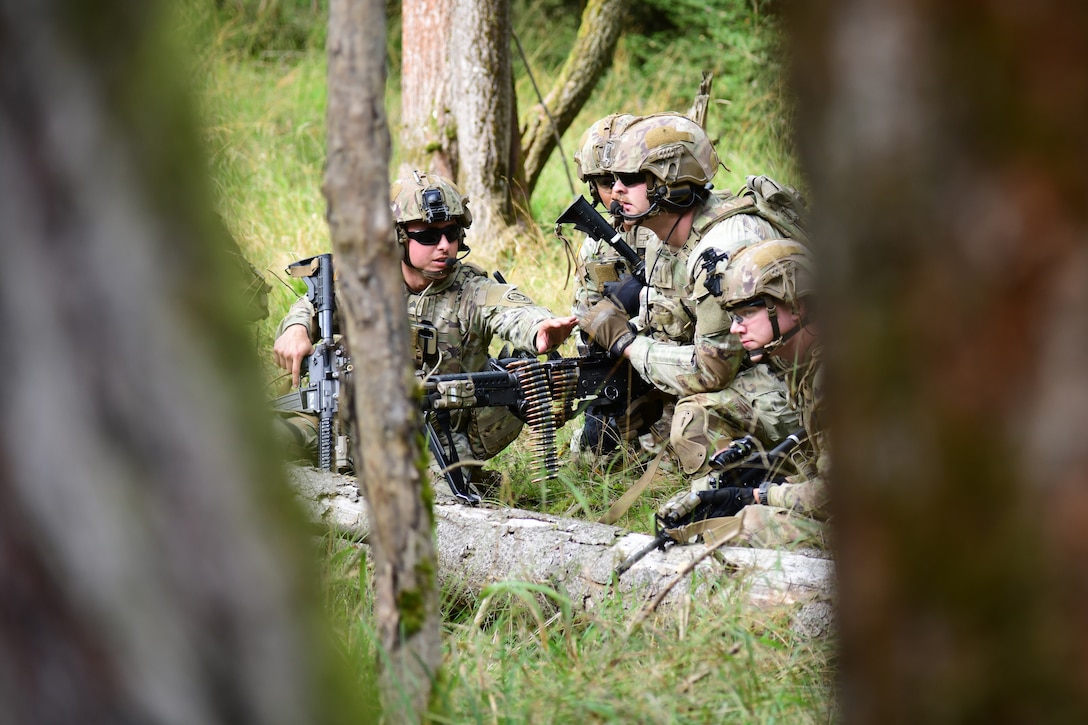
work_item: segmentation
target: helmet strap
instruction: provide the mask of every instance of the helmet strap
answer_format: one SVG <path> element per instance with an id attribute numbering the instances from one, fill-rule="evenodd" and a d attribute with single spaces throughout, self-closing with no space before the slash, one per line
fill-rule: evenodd
<path id="1" fill-rule="evenodd" d="M 766 354 L 771 352 L 784 344 L 802 330 L 808 322 L 804 317 L 798 317 L 798 324 L 786 333 L 782 335 L 778 324 L 776 307 L 773 303 L 769 303 L 767 307 L 769 317 L 771 324 L 773 337 L 771 341 L 762 347 L 748 353 Z"/>

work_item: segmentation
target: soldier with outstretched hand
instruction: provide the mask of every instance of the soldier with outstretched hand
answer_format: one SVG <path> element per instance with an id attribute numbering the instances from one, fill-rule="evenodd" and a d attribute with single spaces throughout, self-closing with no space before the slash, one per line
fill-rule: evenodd
<path id="1" fill-rule="evenodd" d="M 531 355 L 549 352 L 562 343 L 576 326 L 576 317 L 559 317 L 537 305 L 515 286 L 495 281 L 482 269 L 463 260 L 470 250 L 464 239 L 472 221 L 467 199 L 452 182 L 437 175 L 415 172 L 392 183 L 391 203 L 405 286 L 406 309 L 410 320 L 412 351 L 417 369 L 424 373 L 477 372 L 483 370 L 488 358 L 488 348 L 494 336 L 506 341 L 515 349 Z M 517 437 L 523 423 L 505 408 L 481 408 L 453 411 L 451 428 L 461 462 L 489 460 Z M 311 351 L 317 333 L 313 305 L 304 297 L 294 304 L 282 322 L 272 351 L 277 365 L 291 371 L 293 384 L 298 385 L 301 363 Z M 304 430 L 298 438 L 304 446 L 310 443 L 311 431 Z"/>

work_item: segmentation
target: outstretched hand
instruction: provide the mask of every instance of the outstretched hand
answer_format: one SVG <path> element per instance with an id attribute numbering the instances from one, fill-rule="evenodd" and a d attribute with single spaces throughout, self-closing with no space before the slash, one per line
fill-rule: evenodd
<path id="1" fill-rule="evenodd" d="M 273 351 L 274 360 L 276 365 L 291 372 L 293 388 L 299 386 L 302 360 L 312 354 L 314 347 L 309 337 L 309 332 L 305 325 L 296 324 L 288 327 L 274 342 Z"/>
<path id="2" fill-rule="evenodd" d="M 557 347 L 567 339 L 577 324 L 577 318 L 574 316 L 559 318 L 549 318 L 544 320 L 538 329 L 536 340 L 537 353 L 544 354 Z"/>

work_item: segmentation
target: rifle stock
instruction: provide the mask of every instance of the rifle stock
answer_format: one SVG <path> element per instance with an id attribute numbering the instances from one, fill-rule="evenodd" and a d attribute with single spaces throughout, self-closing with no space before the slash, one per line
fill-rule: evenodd
<path id="1" fill-rule="evenodd" d="M 556 231 L 557 235 L 561 224 L 570 223 L 577 229 L 598 241 L 604 241 L 614 248 L 626 261 L 631 272 L 642 284 L 646 285 L 645 272 L 645 262 L 625 241 L 622 233 L 613 228 L 605 219 L 583 196 L 579 196 L 556 220 Z"/>

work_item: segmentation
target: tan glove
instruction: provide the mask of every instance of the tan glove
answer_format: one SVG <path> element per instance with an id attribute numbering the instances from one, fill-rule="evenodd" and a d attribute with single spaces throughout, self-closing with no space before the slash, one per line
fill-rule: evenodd
<path id="1" fill-rule="evenodd" d="M 578 319 L 578 326 L 596 343 L 608 352 L 613 357 L 620 357 L 627 346 L 634 341 L 636 334 L 629 323 L 626 311 L 607 297 L 596 303 L 584 316 Z"/>

